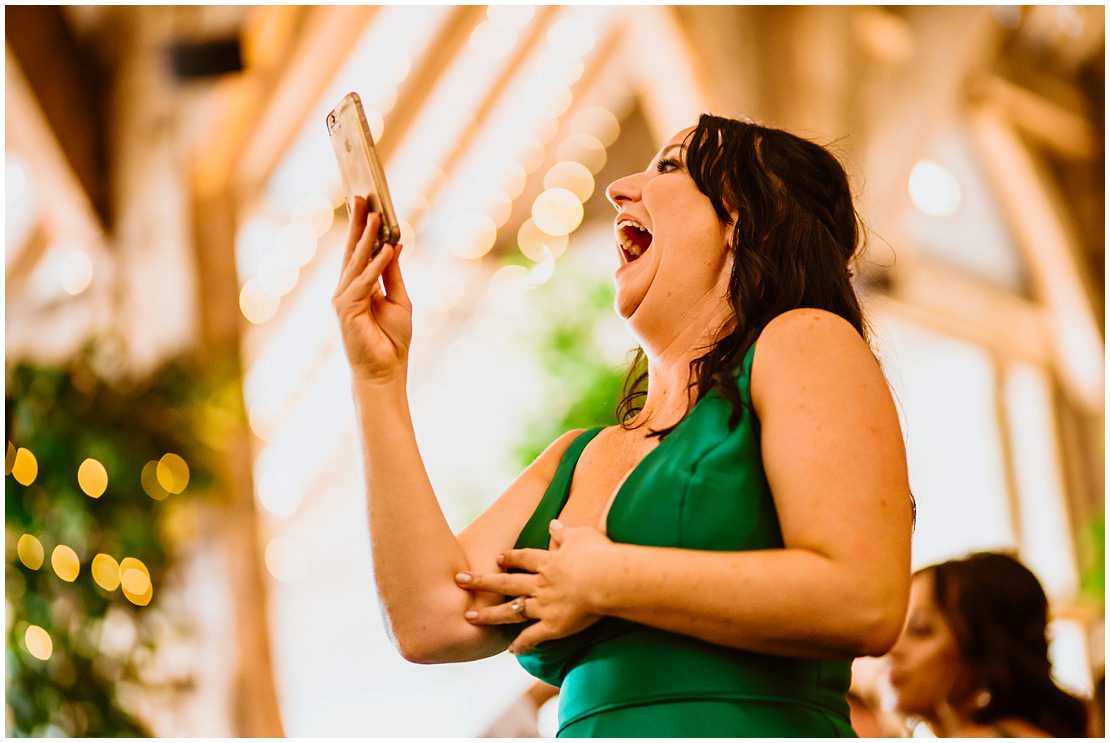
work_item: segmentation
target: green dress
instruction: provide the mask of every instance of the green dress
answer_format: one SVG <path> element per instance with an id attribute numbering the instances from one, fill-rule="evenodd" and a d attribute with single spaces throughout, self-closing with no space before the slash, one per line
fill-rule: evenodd
<path id="1" fill-rule="evenodd" d="M 558 737 L 853 737 L 845 695 L 850 684 L 850 659 L 810 660 L 748 652 L 612 617 L 605 617 L 579 634 L 542 643 L 517 659 L 530 674 L 561 688 Z M 678 426 L 634 468 L 618 491 L 607 517 L 607 534 L 614 542 L 705 550 L 758 550 L 784 547 L 781 531 L 762 465 L 758 422 L 750 401 L 750 377 L 754 345 L 745 358 L 739 381 L 745 413 L 737 429 L 728 429 L 729 403 L 714 390 L 699 401 Z M 574 469 L 585 446 L 603 429 L 597 428 L 582 433 L 566 451 L 538 507 L 518 537 L 517 548 L 549 548 L 548 525 L 566 504 Z M 736 600 L 760 600 L 756 595 Z"/>

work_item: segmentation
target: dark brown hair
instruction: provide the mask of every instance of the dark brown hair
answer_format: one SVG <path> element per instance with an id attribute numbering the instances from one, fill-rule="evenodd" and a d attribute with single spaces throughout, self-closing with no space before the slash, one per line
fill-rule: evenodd
<path id="1" fill-rule="evenodd" d="M 970 673 L 968 692 L 975 695 L 988 691 L 989 699 L 970 716 L 976 723 L 989 724 L 1011 717 L 1025 720 L 1056 737 L 1081 737 L 1086 734 L 1087 710 L 1083 702 L 1060 689 L 1051 678 L 1047 636 L 1048 602 L 1041 585 L 1033 573 L 1015 558 L 1003 553 L 981 552 L 962 559 L 949 561 L 918 571 L 933 574 L 935 600 L 955 637 L 960 656 Z"/>
<path id="2" fill-rule="evenodd" d="M 685 167 L 700 191 L 709 198 L 721 223 L 731 226 L 728 242 L 734 257 L 728 291 L 735 318 L 717 333 L 718 340 L 691 364 L 691 379 L 696 379 L 698 401 L 715 388 L 731 404 L 729 427 L 738 426 L 744 411 L 737 379 L 744 358 L 764 327 L 779 314 L 801 307 L 824 309 L 846 319 L 866 341 L 869 334 L 852 284 L 849 265 L 859 246 L 862 225 L 854 208 L 847 176 L 839 161 L 824 147 L 784 131 L 730 119 L 703 114 L 685 142 Z M 642 408 L 647 374 L 644 351 L 638 348 L 627 375 L 616 416 L 624 427 Z M 674 426 L 648 434 L 664 438 Z"/>

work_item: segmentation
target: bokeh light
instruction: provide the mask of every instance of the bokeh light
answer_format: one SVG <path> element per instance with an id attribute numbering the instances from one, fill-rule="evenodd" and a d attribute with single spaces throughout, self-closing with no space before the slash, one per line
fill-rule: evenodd
<path id="1" fill-rule="evenodd" d="M 569 128 L 574 132 L 593 136 L 605 147 L 611 146 L 620 134 L 620 125 L 616 116 L 610 111 L 600 106 L 587 106 L 575 113 L 570 120 Z"/>
<path id="2" fill-rule="evenodd" d="M 306 565 L 306 556 L 304 550 L 298 542 L 287 537 L 276 537 L 268 543 L 265 552 L 265 560 L 268 570 L 276 579 L 285 583 L 294 583 L 302 579 L 307 572 Z"/>
<path id="3" fill-rule="evenodd" d="M 958 181 L 952 173 L 939 163 L 929 160 L 921 160 L 912 170 L 908 185 L 910 197 L 916 208 L 926 215 L 941 217 L 951 216 L 958 210 L 961 200 L 961 189 Z"/>
<path id="4" fill-rule="evenodd" d="M 312 226 L 304 221 L 294 221 L 284 227 L 279 231 L 276 241 L 276 249 L 291 258 L 298 268 L 304 266 L 312 260 L 317 251 L 317 234 Z"/>
<path id="5" fill-rule="evenodd" d="M 279 242 L 263 257 L 257 277 L 259 287 L 265 294 L 279 298 L 289 293 L 296 285 L 299 278 L 299 272 L 300 265 L 297 258 L 284 246 L 280 238 L 281 232 L 279 232 Z"/>
<path id="6" fill-rule="evenodd" d="M 597 174 L 606 163 L 607 155 L 605 147 L 599 139 L 591 134 L 579 133 L 573 133 L 565 138 L 556 149 L 556 154 L 559 160 L 570 160 L 579 162 L 586 166 L 592 174 Z"/>
<path id="7" fill-rule="evenodd" d="M 108 474 L 103 464 L 94 458 L 87 458 L 80 465 L 78 471 L 78 482 L 82 491 L 92 498 L 98 498 L 102 496 L 108 487 Z"/>
<path id="8" fill-rule="evenodd" d="M 105 590 L 110 591 L 116 590 L 120 584 L 120 566 L 114 558 L 104 553 L 98 553 L 93 559 L 91 565 L 91 573 L 96 584 Z"/>
<path id="9" fill-rule="evenodd" d="M 334 221 L 334 207 L 328 198 L 321 193 L 307 195 L 295 205 L 291 215 L 293 222 L 303 222 L 310 226 L 316 237 L 321 237 L 329 231 Z"/>
<path id="10" fill-rule="evenodd" d="M 157 481 L 168 493 L 179 494 L 185 490 L 189 482 L 190 476 L 188 465 L 183 458 L 174 453 L 167 453 L 159 460 L 156 470 Z"/>
<path id="11" fill-rule="evenodd" d="M 534 7 L 526 5 L 492 5 L 487 8 L 487 17 L 496 24 L 517 31 L 531 21 L 534 15 Z"/>
<path id="12" fill-rule="evenodd" d="M 43 628 L 37 625 L 29 625 L 24 634 L 24 642 L 29 653 L 34 657 L 43 661 L 49 660 L 52 654 L 53 648 L 52 640 L 48 632 Z"/>
<path id="13" fill-rule="evenodd" d="M 28 568 L 32 570 L 38 570 L 43 564 L 45 557 L 44 549 L 40 541 L 34 536 L 30 534 L 23 534 L 17 542 L 17 554 L 21 562 Z"/>
<path id="14" fill-rule="evenodd" d="M 59 263 L 59 280 L 64 290 L 69 294 L 75 296 L 84 292 L 90 285 L 93 275 L 93 263 L 88 254 L 82 250 L 73 250 L 66 253 Z"/>
<path id="15" fill-rule="evenodd" d="M 571 192 L 562 188 L 552 188 L 544 191 L 536 199 L 532 207 L 532 218 L 539 229 L 549 235 L 558 236 L 568 235 L 578 227 L 582 220 L 584 212 L 582 202 Z"/>
<path id="16" fill-rule="evenodd" d="M 37 460 L 32 452 L 25 448 L 18 448 L 15 455 L 11 473 L 15 480 L 22 485 L 29 486 L 33 483 L 37 476 L 38 470 Z"/>
<path id="17" fill-rule="evenodd" d="M 169 494 L 167 490 L 160 485 L 157 475 L 158 460 L 150 460 L 144 466 L 142 470 L 140 479 L 143 490 L 152 498 L 159 501 L 165 500 Z"/>
<path id="18" fill-rule="evenodd" d="M 575 161 L 563 161 L 552 166 L 545 175 L 543 183 L 545 189 L 559 188 L 567 190 L 574 194 L 580 202 L 586 202 L 593 193 L 595 186 L 593 175 L 585 165 Z"/>
<path id="19" fill-rule="evenodd" d="M 467 213 L 456 219 L 450 227 L 449 234 L 450 249 L 457 256 L 468 259 L 477 259 L 487 254 L 492 248 L 496 241 L 497 228 L 492 219 L 486 215 L 478 213 Z"/>
<path id="20" fill-rule="evenodd" d="M 241 310 L 245 318 L 253 324 L 260 324 L 272 319 L 277 312 L 281 300 L 263 291 L 257 279 L 251 278 L 242 288 L 239 300 Z"/>
<path id="21" fill-rule="evenodd" d="M 51 555 L 51 565 L 54 571 L 60 579 L 68 582 L 72 582 L 76 580 L 80 571 L 80 561 L 75 551 L 66 545 L 59 545 L 56 546 Z"/>
<path id="22" fill-rule="evenodd" d="M 148 605 L 152 599 L 153 589 L 148 569 L 139 559 L 131 557 L 127 557 L 122 560 L 119 565 L 120 583 L 124 596 L 132 603 L 138 606 Z"/>
<path id="23" fill-rule="evenodd" d="M 518 232 L 517 239 L 519 248 L 524 255 L 537 263 L 543 260 L 547 252 L 557 257 L 565 252 L 570 239 L 566 235 L 554 236 L 541 231 L 533 219 L 529 218 L 523 222 Z"/>

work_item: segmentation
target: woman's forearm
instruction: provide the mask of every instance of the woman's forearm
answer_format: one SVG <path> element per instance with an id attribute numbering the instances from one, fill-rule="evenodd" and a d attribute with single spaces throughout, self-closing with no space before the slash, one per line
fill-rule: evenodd
<path id="1" fill-rule="evenodd" d="M 496 629 L 473 627 L 462 618 L 472 599 L 470 594 L 455 585 L 453 575 L 468 568 L 466 555 L 444 516 L 429 479 L 419 451 L 409 411 L 404 375 L 395 381 L 383 383 L 356 380 L 353 387 L 364 461 L 374 576 L 395 644 L 406 658 L 415 662 L 443 662 L 484 657 L 502 650 L 505 644 Z"/>
<path id="2" fill-rule="evenodd" d="M 590 603 L 593 611 L 744 650 L 797 657 L 831 658 L 883 654 L 898 636 L 904 611 L 904 597 L 895 584 L 884 590 L 885 566 L 845 566 L 805 548 L 739 552 L 719 552 L 613 544 L 610 560 L 598 566 Z"/>

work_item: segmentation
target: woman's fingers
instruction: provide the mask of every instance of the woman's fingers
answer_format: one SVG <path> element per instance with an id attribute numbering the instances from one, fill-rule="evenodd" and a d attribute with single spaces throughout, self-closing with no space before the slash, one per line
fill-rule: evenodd
<path id="1" fill-rule="evenodd" d="M 342 270 L 337 293 L 341 293 L 358 277 L 365 271 L 372 257 L 371 253 L 377 240 L 380 224 L 380 216 L 376 213 L 370 213 L 363 224 L 363 229 L 352 250 L 348 247 L 350 255 Z"/>
<path id="2" fill-rule="evenodd" d="M 525 595 L 530 593 L 535 589 L 537 578 L 534 574 L 512 573 L 500 573 L 480 574 L 463 572 L 455 576 L 456 583 L 461 587 L 471 590 L 478 590 L 499 593 L 503 595 Z"/>
<path id="3" fill-rule="evenodd" d="M 537 613 L 539 609 L 538 602 L 533 598 L 525 598 L 524 613 L 518 612 L 514 607 L 515 600 L 494 606 L 480 609 L 473 609 L 466 612 L 464 616 L 471 624 L 488 625 L 513 624 L 538 619 Z"/>
<path id="4" fill-rule="evenodd" d="M 395 250 L 393 259 L 385 266 L 382 276 L 385 292 L 389 300 L 411 310 L 411 303 L 404 283 L 399 264 L 399 256 L 404 245 L 397 245 Z"/>
<path id="5" fill-rule="evenodd" d="M 518 567 L 533 573 L 539 572 L 550 553 L 546 550 L 526 548 L 507 550 L 498 559 L 498 564 L 503 567 Z"/>
<path id="6" fill-rule="evenodd" d="M 355 302 L 373 297 L 378 291 L 378 281 L 385 267 L 393 257 L 395 251 L 392 245 L 385 244 L 375 257 L 366 264 L 361 274 L 352 279 L 340 295 L 341 299 L 351 302 Z"/>
<path id="7" fill-rule="evenodd" d="M 344 269 L 349 262 L 355 246 L 365 229 L 368 209 L 366 200 L 358 195 L 348 200 L 349 214 L 349 222 L 346 246 L 341 265 Z"/>
<path id="8" fill-rule="evenodd" d="M 517 655 L 531 651 L 535 646 L 544 641 L 555 637 L 546 623 L 541 621 L 523 630 L 510 645 L 508 649 L 510 653 Z"/>

